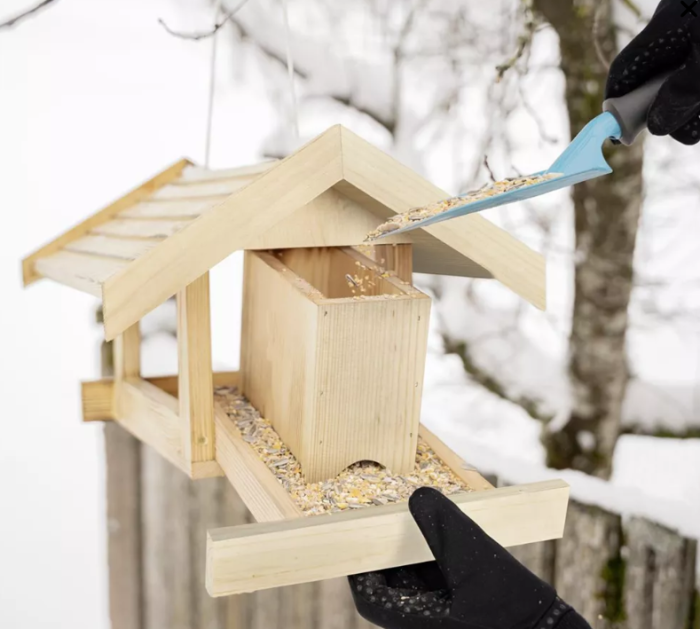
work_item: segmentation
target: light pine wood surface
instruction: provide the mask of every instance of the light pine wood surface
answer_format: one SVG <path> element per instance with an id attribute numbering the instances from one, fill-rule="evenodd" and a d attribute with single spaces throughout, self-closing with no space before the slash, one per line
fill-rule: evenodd
<path id="1" fill-rule="evenodd" d="M 285 160 L 213 172 L 183 160 L 25 259 L 22 266 L 26 285 L 43 276 L 103 298 L 106 339 L 110 340 L 235 251 L 358 245 L 368 233 L 393 214 L 450 196 L 348 130 L 336 125 Z M 469 277 L 495 278 L 539 308 L 545 308 L 545 259 L 480 215 L 472 215 L 382 240 L 389 266 L 393 266 L 403 279 L 412 271 Z M 411 260 L 388 261 L 399 250 L 387 248 L 393 244 L 412 244 Z M 61 256 L 68 253 L 91 254 L 81 258 Z"/>
<path id="2" fill-rule="evenodd" d="M 428 561 L 433 557 L 405 504 L 367 508 L 353 512 L 212 530 L 208 533 L 206 584 L 211 596 L 224 596 L 378 570 Z M 545 481 L 538 483 L 455 495 L 451 499 L 495 540 L 506 547 L 561 537 L 564 527 L 569 488 L 563 481 Z"/>
<path id="3" fill-rule="evenodd" d="M 346 249 L 287 250 L 279 256 L 247 251 L 245 261 L 241 364 L 243 393 L 272 424 L 299 460 L 310 483 L 332 477 L 355 462 L 371 459 L 399 473 L 408 473 L 413 467 L 416 449 L 431 300 L 415 288 L 386 273 L 357 251 Z M 364 283 L 375 283 L 368 291 L 370 299 L 355 299 L 345 279 L 346 274 L 362 275 Z"/>

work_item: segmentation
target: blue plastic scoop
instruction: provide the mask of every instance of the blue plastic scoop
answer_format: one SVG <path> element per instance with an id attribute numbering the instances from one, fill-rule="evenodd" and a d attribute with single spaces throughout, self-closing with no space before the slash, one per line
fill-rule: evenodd
<path id="1" fill-rule="evenodd" d="M 624 97 L 606 100 L 603 105 L 604 112 L 588 123 L 550 168 L 530 176 L 534 177 L 550 175 L 554 178 L 478 200 L 463 204 L 420 220 L 414 220 L 399 228 L 382 234 L 372 240 L 378 240 L 444 221 L 491 208 L 535 197 L 610 173 L 613 171 L 604 158 L 602 148 L 607 139 L 630 146 L 642 130 L 646 128 L 648 111 L 664 81 L 669 75 L 664 75 L 628 94 Z"/>

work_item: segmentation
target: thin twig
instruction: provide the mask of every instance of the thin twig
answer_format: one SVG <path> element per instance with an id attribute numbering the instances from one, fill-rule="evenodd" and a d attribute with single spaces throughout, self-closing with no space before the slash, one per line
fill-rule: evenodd
<path id="1" fill-rule="evenodd" d="M 607 7 L 606 3 L 601 2 L 595 12 L 593 26 L 593 33 L 592 33 L 595 52 L 599 60 L 606 70 L 610 71 L 611 61 L 606 56 L 602 48 L 600 41 L 600 33 L 603 14 Z"/>
<path id="2" fill-rule="evenodd" d="M 241 0 L 237 6 L 231 12 L 225 12 L 222 20 L 216 23 L 212 30 L 199 33 L 187 33 L 176 31 L 170 28 L 162 18 L 158 18 L 158 23 L 162 25 L 168 34 L 183 39 L 194 41 L 198 41 L 209 38 L 216 34 L 224 25 L 230 21 L 233 17 L 249 0 Z"/>
<path id="3" fill-rule="evenodd" d="M 624 6 L 626 6 L 629 10 L 633 12 L 638 19 L 643 19 L 643 13 L 639 6 L 632 0 L 620 0 Z"/>
<path id="4" fill-rule="evenodd" d="M 15 16 L 4 22 L 0 23 L 0 29 L 12 27 L 29 17 L 44 9 L 49 5 L 59 1 L 57 0 L 43 0 L 33 7 Z"/>
<path id="5" fill-rule="evenodd" d="M 500 82 L 508 71 L 515 67 L 520 60 L 531 45 L 538 27 L 534 15 L 531 2 L 526 0 L 523 4 L 523 12 L 525 16 L 524 31 L 518 36 L 516 51 L 509 59 L 496 67 L 497 76 L 496 77 L 496 83 Z"/>
<path id="6" fill-rule="evenodd" d="M 488 173 L 491 180 L 494 184 L 497 180 L 490 166 L 487 155 L 484 155 L 483 164 L 485 167 Z"/>

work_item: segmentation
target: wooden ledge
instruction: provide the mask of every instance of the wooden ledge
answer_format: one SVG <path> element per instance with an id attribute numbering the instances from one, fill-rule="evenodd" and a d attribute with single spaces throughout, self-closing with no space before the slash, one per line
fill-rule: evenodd
<path id="1" fill-rule="evenodd" d="M 223 471 L 216 461 L 189 462 L 184 454 L 178 398 L 178 376 L 167 376 L 147 379 L 132 378 L 122 384 L 118 405 L 115 390 L 115 382 L 111 378 L 81 383 L 82 395 L 83 421 L 116 421 L 141 441 L 152 447 L 165 458 L 193 479 L 200 479 L 223 476 Z M 237 372 L 222 372 L 213 374 L 214 386 L 232 386 L 237 384 Z"/>
<path id="2" fill-rule="evenodd" d="M 353 512 L 210 530 L 208 534 L 206 580 L 207 591 L 214 597 L 253 592 L 264 589 L 322 580 L 427 561 L 433 559 L 430 551 L 405 504 L 369 508 Z M 569 490 L 565 482 L 557 480 L 455 495 L 451 499 L 501 545 L 510 546 L 559 538 L 563 534 Z"/>
<path id="3" fill-rule="evenodd" d="M 147 380 L 131 379 L 122 383 L 121 408 L 114 409 L 114 384 L 111 380 L 83 383 L 83 408 L 85 421 L 117 419 L 125 428 L 150 445 L 194 479 L 225 474 L 259 523 L 209 530 L 207 544 L 206 587 L 211 596 L 217 597 L 321 580 L 426 561 L 432 556 L 404 503 L 385 506 L 371 506 L 358 511 L 304 517 L 300 509 L 265 464 L 242 438 L 238 429 L 222 408 L 215 405 L 216 461 L 186 465 L 175 424 L 178 420 L 177 376 Z M 563 535 L 569 492 L 568 484 L 557 480 L 496 489 L 446 445 L 421 426 L 421 436 L 436 453 L 474 492 L 454 494 L 451 499 L 497 541 L 506 547 L 559 538 Z M 236 386 L 238 373 L 214 374 L 215 386 Z"/>

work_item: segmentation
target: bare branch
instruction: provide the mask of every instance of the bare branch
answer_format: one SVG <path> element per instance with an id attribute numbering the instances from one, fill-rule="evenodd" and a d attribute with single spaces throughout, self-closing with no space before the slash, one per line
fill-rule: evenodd
<path id="1" fill-rule="evenodd" d="M 609 71 L 611 66 L 611 60 L 607 58 L 601 44 L 601 24 L 603 16 L 607 8 L 605 3 L 600 3 L 596 10 L 593 23 L 593 30 L 592 37 L 596 54 L 599 60 L 605 69 Z"/>
<path id="2" fill-rule="evenodd" d="M 497 75 L 496 82 L 500 82 L 508 71 L 516 66 L 518 62 L 525 54 L 531 45 L 538 26 L 535 19 L 531 0 L 524 0 L 522 9 L 525 16 L 524 29 L 518 38 L 515 53 L 507 60 L 496 67 Z"/>
<path id="3" fill-rule="evenodd" d="M 367 116 L 383 127 L 393 136 L 395 129 L 396 121 L 371 108 L 364 105 L 354 99 L 352 94 L 328 93 L 321 95 L 317 95 L 312 98 L 327 98 L 343 105 L 354 109 L 359 113 Z M 263 41 L 239 19 L 235 18 L 231 21 L 237 28 L 242 38 L 250 42 L 262 53 L 268 58 L 280 64 L 286 69 L 286 59 L 284 53 L 268 41 Z M 294 69 L 296 75 L 303 79 L 308 79 L 311 71 L 306 69 L 302 63 L 297 58 Z"/>
<path id="4" fill-rule="evenodd" d="M 28 9 L 21 13 L 5 21 L 0 23 L 0 29 L 9 28 L 14 26 L 29 17 L 39 12 L 58 1 L 59 0 L 43 0 L 32 8 Z"/>
<path id="5" fill-rule="evenodd" d="M 209 38 L 216 34 L 224 25 L 230 21 L 233 17 L 249 0 L 241 0 L 239 4 L 231 11 L 225 13 L 223 19 L 215 24 L 213 28 L 209 31 L 198 33 L 187 33 L 176 31 L 170 28 L 162 18 L 158 18 L 158 23 L 162 25 L 168 34 L 183 39 L 194 41 L 198 41 Z"/>
<path id="6" fill-rule="evenodd" d="M 496 182 L 497 180 L 492 170 L 488 160 L 488 156 L 484 155 L 483 161 L 483 165 L 484 165 L 487 171 L 492 182 Z"/>
<path id="7" fill-rule="evenodd" d="M 622 4 L 635 14 L 638 19 L 643 19 L 643 13 L 639 6 L 632 0 L 620 0 Z"/>

